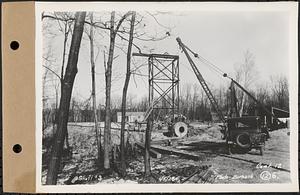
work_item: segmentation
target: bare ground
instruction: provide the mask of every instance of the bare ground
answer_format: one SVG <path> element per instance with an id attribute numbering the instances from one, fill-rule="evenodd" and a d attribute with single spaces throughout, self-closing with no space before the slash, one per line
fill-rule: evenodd
<path id="1" fill-rule="evenodd" d="M 96 147 L 95 134 L 93 128 L 92 123 L 81 123 L 68 125 L 69 135 L 69 141 L 72 148 L 71 155 L 65 155 L 59 176 L 58 184 L 86 184 L 109 183 L 285 183 L 290 182 L 290 174 L 288 171 L 290 167 L 289 146 L 289 140 L 288 129 L 283 129 L 271 132 L 271 137 L 266 143 L 265 151 L 263 156 L 259 155 L 259 152 L 254 150 L 246 154 L 235 154 L 228 156 L 224 150 L 224 142 L 222 142 L 222 135 L 219 131 L 218 124 L 205 124 L 197 123 L 191 124 L 191 130 L 188 135 L 188 137 L 172 140 L 172 148 L 183 150 L 194 154 L 205 155 L 205 160 L 191 160 L 178 156 L 165 154 L 159 159 L 151 158 L 151 164 L 152 176 L 145 178 L 143 173 L 144 171 L 142 151 L 133 154 L 128 160 L 127 176 L 121 179 L 116 172 L 111 172 L 107 173 L 97 167 L 96 152 Z M 143 141 L 144 132 L 130 132 L 129 141 L 131 143 Z M 42 183 L 45 183 L 47 168 L 47 159 L 50 155 L 45 153 L 44 149 Z M 170 139 L 159 132 L 153 131 L 152 136 L 153 143 L 156 140 Z M 112 130 L 112 143 L 118 145 L 119 143 L 119 130 Z M 51 127 L 46 132 L 46 136 L 51 136 Z M 118 161 L 112 167 L 117 169 Z M 118 128 L 118 123 L 113 125 Z M 274 167 L 282 168 L 280 170 L 274 168 Z"/>

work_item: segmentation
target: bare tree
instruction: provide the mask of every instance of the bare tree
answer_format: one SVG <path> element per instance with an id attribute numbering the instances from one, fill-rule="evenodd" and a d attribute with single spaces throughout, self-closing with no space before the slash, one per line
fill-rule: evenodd
<path id="1" fill-rule="evenodd" d="M 46 182 L 46 184 L 51 185 L 55 185 L 57 182 L 57 178 L 61 160 L 64 141 L 67 127 L 69 111 L 70 103 L 72 92 L 74 82 L 77 71 L 77 67 L 78 57 L 83 31 L 86 12 L 76 12 L 75 17 L 75 22 L 74 27 L 70 49 L 66 71 L 65 76 L 63 80 L 63 88 L 60 100 L 59 115 L 58 128 L 56 133 L 54 145 L 50 161 L 49 166 Z"/>
<path id="2" fill-rule="evenodd" d="M 51 71 L 47 68 L 45 68 L 42 80 L 43 90 L 43 95 L 42 99 L 43 101 L 43 113 L 44 113 L 44 109 L 46 114 L 47 112 L 47 116 L 44 117 L 44 114 L 43 115 L 43 121 L 42 126 L 44 131 L 50 124 L 48 119 L 49 119 L 51 111 L 50 112 L 46 111 L 48 103 L 49 98 L 46 92 L 48 87 L 45 87 L 49 85 L 49 81 L 52 81 L 53 83 L 53 79 L 51 77 Z M 48 49 L 44 49 L 47 51 L 43 53 L 43 66 L 46 67 L 50 67 L 53 62 L 51 58 L 51 51 L 48 47 Z"/>
<path id="3" fill-rule="evenodd" d="M 184 96 L 182 108 L 183 114 L 186 116 L 188 116 L 189 112 L 189 107 L 191 104 L 191 90 L 192 84 L 190 83 L 186 83 L 183 88 L 184 89 L 182 93 L 180 93 Z"/>
<path id="4" fill-rule="evenodd" d="M 110 161 L 109 157 L 110 149 L 110 141 L 111 121 L 111 86 L 112 68 L 114 56 L 115 40 L 117 34 L 120 27 L 122 23 L 126 18 L 129 14 L 130 13 L 127 13 L 121 17 L 115 28 L 115 11 L 113 11 L 112 13 L 111 11 L 110 28 L 110 44 L 108 58 L 105 74 L 106 87 L 106 91 L 105 116 L 104 139 L 104 168 L 106 169 L 110 169 Z"/>
<path id="5" fill-rule="evenodd" d="M 271 80 L 272 86 L 271 84 L 273 106 L 274 105 L 282 109 L 289 110 L 289 90 L 288 79 L 284 76 L 272 76 L 270 80 Z"/>
<path id="6" fill-rule="evenodd" d="M 195 120 L 196 118 L 196 109 L 198 102 L 198 93 L 199 87 L 198 83 L 196 84 L 197 83 L 193 84 L 193 97 L 192 106 L 192 110 L 193 114 L 192 115 L 192 119 Z"/>
<path id="7" fill-rule="evenodd" d="M 265 83 L 261 83 L 260 85 L 256 86 L 256 97 L 258 101 L 265 105 L 266 105 L 270 104 L 271 92 L 270 88 L 271 84 L 270 86 L 267 82 Z"/>
<path id="8" fill-rule="evenodd" d="M 73 21 L 70 20 L 71 16 L 69 13 L 65 12 L 55 12 L 53 17 L 54 17 L 58 25 L 58 30 L 62 33 L 64 37 L 62 55 L 61 70 L 60 75 L 55 72 L 54 70 L 47 66 L 44 66 L 53 73 L 60 81 L 60 94 L 62 93 L 63 81 L 64 77 L 65 61 L 67 50 L 67 44 L 69 37 L 69 36 L 71 33 L 71 28 Z M 68 134 L 68 130 L 67 130 L 65 139 L 66 147 L 69 148 Z M 56 85 L 55 89 L 56 99 L 56 106 L 57 104 L 58 94 L 57 87 Z M 55 119 L 55 123 L 54 127 L 57 128 L 57 113 L 58 113 L 56 109 Z M 43 20 L 46 17 L 42 17 Z M 48 33 L 50 33 L 49 30 Z"/>
<path id="9" fill-rule="evenodd" d="M 94 48 L 94 27 L 91 25 L 90 27 L 90 32 L 88 35 L 90 43 L 90 52 L 91 70 L 92 89 L 92 95 L 91 93 L 92 98 L 94 115 L 94 126 L 96 137 L 96 141 L 98 153 L 98 162 L 100 162 L 101 156 L 101 134 L 99 134 L 98 129 L 98 123 L 97 110 L 96 97 L 96 93 L 95 74 L 95 67 Z M 93 24 L 93 13 L 91 13 L 90 18 L 90 20 L 91 24 Z"/>
<path id="10" fill-rule="evenodd" d="M 103 146 L 104 152 L 103 156 L 104 160 L 104 168 L 109 170 L 110 166 L 109 154 L 110 152 L 110 132 L 111 114 L 112 116 L 111 107 L 111 94 L 112 72 L 112 67 L 113 61 L 115 57 L 114 52 L 115 47 L 119 49 L 119 45 L 115 42 L 117 36 L 121 41 L 126 40 L 124 41 L 130 42 L 126 35 L 130 34 L 130 30 L 127 26 L 122 25 L 123 21 L 130 20 L 126 18 L 132 13 L 128 12 L 123 15 L 116 15 L 120 17 L 119 21 L 116 22 L 116 16 L 115 11 L 111 13 L 110 21 L 102 21 L 100 20 L 96 22 L 84 21 L 84 23 L 94 27 L 94 29 L 108 31 L 110 39 L 110 44 L 108 53 L 108 57 L 107 64 L 105 61 L 105 81 L 106 85 L 105 98 L 105 121 Z M 144 16 L 140 15 L 139 16 L 134 24 L 133 38 L 140 42 L 147 41 L 157 41 L 162 40 L 170 36 L 170 29 L 160 37 L 156 36 L 159 34 L 155 33 L 152 35 L 148 35 L 144 29 L 146 25 L 143 21 Z M 42 18 L 49 18 L 60 21 L 74 22 L 75 18 L 73 16 L 71 17 L 65 18 L 59 15 L 52 14 L 48 15 L 47 14 L 43 14 Z M 132 46 L 136 48 L 140 53 L 141 51 L 140 47 L 137 44 L 132 41 Z M 155 18 L 155 15 L 152 16 L 151 13 L 148 14 L 161 26 Z"/>
<path id="11" fill-rule="evenodd" d="M 57 21 L 59 25 L 60 29 L 64 35 L 63 50 L 62 55 L 62 59 L 61 74 L 60 79 L 61 93 L 62 95 L 63 83 L 64 76 L 65 62 L 66 50 L 68 38 L 70 33 L 71 33 L 71 25 L 70 21 L 67 20 L 69 17 L 66 13 L 62 13 L 64 18 L 66 18 L 66 20 L 62 22 L 64 26 L 63 27 L 60 25 L 60 21 L 58 19 Z M 67 148 L 71 147 L 69 145 L 68 132 L 68 128 L 66 131 L 66 135 L 65 140 L 66 146 Z M 56 117 L 58 117 L 57 114 Z"/>
<path id="12" fill-rule="evenodd" d="M 236 67 L 235 72 L 236 81 L 246 88 L 246 89 L 250 89 L 249 88 L 257 76 L 257 72 L 255 69 L 255 63 L 254 56 L 248 49 L 244 54 L 244 62 L 240 64 Z M 238 103 L 238 108 L 239 116 L 242 116 L 243 114 L 244 109 L 246 100 L 246 96 L 244 92 L 240 90 L 237 90 L 237 96 L 238 100 L 241 100 Z"/>
<path id="13" fill-rule="evenodd" d="M 131 74 L 131 55 L 133 39 L 134 26 L 135 22 L 136 13 L 132 11 L 132 15 L 130 25 L 130 29 L 128 46 L 127 53 L 127 65 L 126 76 L 124 85 L 123 89 L 122 102 L 121 110 L 122 114 L 121 125 L 121 134 L 120 139 L 121 139 L 120 143 L 121 161 L 121 172 L 122 176 L 125 176 L 126 172 L 126 168 L 125 149 L 125 137 L 124 139 L 125 133 L 125 124 L 126 106 L 126 102 L 127 92 Z"/>
<path id="14" fill-rule="evenodd" d="M 147 129 L 145 135 L 145 146 L 144 163 L 145 177 L 147 177 L 151 175 L 150 157 L 150 147 L 151 133 L 153 126 L 153 113 L 152 111 L 149 117 L 148 116 L 147 125 Z"/>

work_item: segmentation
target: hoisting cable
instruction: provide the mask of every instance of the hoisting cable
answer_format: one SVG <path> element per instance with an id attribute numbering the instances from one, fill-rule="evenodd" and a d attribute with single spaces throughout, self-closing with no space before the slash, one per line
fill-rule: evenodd
<path id="1" fill-rule="evenodd" d="M 280 124 L 284 123 L 281 121 L 271 112 L 261 103 L 250 93 L 242 86 L 236 81 L 231 77 L 229 76 L 223 71 L 218 67 L 198 54 L 194 52 L 189 48 L 185 45 L 183 44 L 184 47 L 193 54 L 195 58 L 197 58 L 202 62 L 207 65 L 211 66 L 215 71 L 223 76 L 228 78 L 237 86 L 244 92 L 252 99 L 267 113 L 271 116 Z"/>
<path id="2" fill-rule="evenodd" d="M 211 62 L 206 59 L 198 54 L 194 52 L 188 47 L 184 44 L 183 45 L 184 47 L 193 54 L 195 58 L 196 58 L 209 67 L 213 69 L 211 70 L 213 70 L 218 73 L 224 77 L 226 77 L 231 78 L 229 77 L 228 77 L 227 73 L 226 73 L 217 66 L 215 65 Z"/>

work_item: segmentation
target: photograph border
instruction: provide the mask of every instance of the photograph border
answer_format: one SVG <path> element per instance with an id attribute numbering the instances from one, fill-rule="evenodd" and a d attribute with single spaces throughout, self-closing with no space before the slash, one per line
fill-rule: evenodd
<path id="1" fill-rule="evenodd" d="M 70 2 L 66 3 L 54 2 L 35 2 L 36 23 L 35 54 L 36 58 L 35 73 L 36 95 L 36 192 L 41 193 L 63 193 L 72 192 L 81 193 L 96 192 L 100 193 L 123 192 L 255 192 L 294 192 L 299 191 L 298 184 L 298 54 L 298 6 L 297 2 L 240 2 L 218 2 L 214 3 L 210 2 L 174 2 L 170 3 L 162 2 L 111 2 Z M 42 63 L 42 28 L 41 13 L 44 11 L 90 11 L 113 10 L 117 11 L 128 10 L 144 11 L 145 7 L 149 10 L 170 10 L 191 11 L 226 11 L 231 12 L 250 11 L 269 12 L 280 11 L 288 13 L 290 22 L 289 29 L 289 61 L 290 111 L 290 128 L 296 130 L 290 132 L 290 155 L 291 183 L 287 184 L 193 184 L 108 184 L 86 185 L 56 185 L 54 186 L 42 185 L 41 180 L 42 166 L 42 131 L 40 131 L 42 124 L 42 67 L 37 65 Z"/>

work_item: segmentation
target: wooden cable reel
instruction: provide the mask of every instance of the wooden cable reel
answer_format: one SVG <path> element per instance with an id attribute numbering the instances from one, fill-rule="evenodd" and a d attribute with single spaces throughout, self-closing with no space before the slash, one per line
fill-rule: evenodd
<path id="1" fill-rule="evenodd" d="M 188 131 L 188 127 L 186 123 L 182 122 L 176 122 L 173 127 L 174 134 L 178 137 L 183 137 L 187 135 Z"/>

